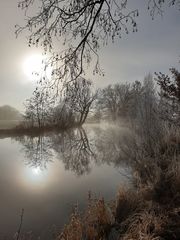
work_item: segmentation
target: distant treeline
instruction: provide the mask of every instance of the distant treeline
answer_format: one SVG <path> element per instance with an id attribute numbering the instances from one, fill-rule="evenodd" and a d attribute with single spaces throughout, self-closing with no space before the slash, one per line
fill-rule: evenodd
<path id="1" fill-rule="evenodd" d="M 175 69 L 171 69 L 172 79 L 167 75 L 160 73 L 156 75 L 155 80 L 151 74 L 147 75 L 142 82 L 138 81 L 135 81 L 131 83 L 126 83 L 110 85 L 99 91 L 95 104 L 94 113 L 94 118 L 97 120 L 105 119 L 111 121 L 116 121 L 123 118 L 131 120 L 142 120 L 146 116 L 148 119 L 153 117 L 153 115 L 159 115 L 162 119 L 167 120 L 171 123 L 178 123 L 180 116 L 180 73 Z"/>

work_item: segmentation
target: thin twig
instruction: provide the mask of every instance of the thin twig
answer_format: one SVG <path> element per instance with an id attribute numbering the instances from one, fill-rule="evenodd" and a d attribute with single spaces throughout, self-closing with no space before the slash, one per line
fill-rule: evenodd
<path id="1" fill-rule="evenodd" d="M 20 217 L 20 223 L 17 233 L 17 239 L 15 240 L 19 240 L 22 227 L 23 219 L 24 214 L 24 210 L 22 207 L 22 211 Z"/>

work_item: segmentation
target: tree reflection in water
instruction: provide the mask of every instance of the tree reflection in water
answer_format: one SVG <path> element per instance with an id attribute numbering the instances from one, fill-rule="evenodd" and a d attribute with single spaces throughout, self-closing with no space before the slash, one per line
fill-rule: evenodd
<path id="1" fill-rule="evenodd" d="M 51 162 L 56 159 L 61 160 L 63 163 L 66 170 L 72 171 L 78 176 L 84 175 L 89 173 L 91 169 L 92 164 L 100 165 L 105 163 L 117 167 L 123 164 L 123 159 L 121 159 L 121 153 L 120 144 L 123 140 L 124 135 L 125 131 L 120 133 L 117 129 L 113 128 L 109 128 L 105 130 L 98 127 L 94 127 L 94 128 L 87 132 L 82 128 L 72 129 L 68 131 L 60 132 L 55 132 L 48 135 L 36 136 L 37 137 L 29 136 L 19 137 L 15 139 L 20 142 L 23 146 L 22 150 L 25 154 L 25 162 L 31 167 L 40 167 L 42 170 L 46 168 L 49 162 Z"/>
<path id="2" fill-rule="evenodd" d="M 70 170 L 74 172 L 78 176 L 86 174 L 90 172 L 90 170 L 91 160 L 95 158 L 95 155 L 91 147 L 91 143 L 90 143 L 85 130 L 82 128 L 78 128 L 67 132 L 56 134 L 55 133 L 51 140 L 52 142 L 52 149 L 54 149 L 57 154 L 58 158 L 63 160 L 64 165 L 66 170 Z"/>
<path id="3" fill-rule="evenodd" d="M 22 152 L 24 153 L 25 157 L 25 164 L 36 169 L 39 168 L 42 170 L 46 168 L 48 163 L 51 162 L 52 162 L 53 153 L 50 146 L 51 146 L 49 139 L 49 138 L 42 135 L 38 135 L 40 136 L 28 136 L 18 137 L 17 136 L 16 141 L 19 141 L 23 147 L 22 148 Z"/>

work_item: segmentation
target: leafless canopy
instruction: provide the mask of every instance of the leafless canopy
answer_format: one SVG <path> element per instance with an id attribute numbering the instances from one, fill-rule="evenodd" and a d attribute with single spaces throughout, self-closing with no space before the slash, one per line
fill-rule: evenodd
<path id="1" fill-rule="evenodd" d="M 94 67 L 94 73 L 104 74 L 99 65 L 98 50 L 101 44 L 106 45 L 110 40 L 114 42 L 115 38 L 120 38 L 124 33 L 127 34 L 131 31 L 136 33 L 137 29 L 136 17 L 138 16 L 138 9 L 130 9 L 128 4 L 133 1 L 127 0 L 24 0 L 19 2 L 18 7 L 24 10 L 27 17 L 25 25 L 23 27 L 16 24 L 16 35 L 25 30 L 29 30 L 30 34 L 28 40 L 28 46 L 35 45 L 43 48 L 45 52 L 52 51 L 52 58 L 51 56 L 46 64 L 51 66 L 53 70 L 51 79 L 50 81 L 51 87 L 58 89 L 62 84 L 60 83 L 66 84 L 77 79 L 81 75 L 85 73 L 85 69 L 90 63 L 94 54 L 96 59 Z M 145 0 L 145 7 L 149 8 L 152 17 L 158 13 L 162 13 L 162 5 L 167 2 L 171 5 L 177 4 L 180 0 L 147 0 L 147 4 Z M 59 39 L 64 46 L 64 49 L 61 45 L 62 52 L 54 49 Z M 30 14 L 31 9 L 33 13 Z M 33 16 L 28 17 L 29 14 Z"/>

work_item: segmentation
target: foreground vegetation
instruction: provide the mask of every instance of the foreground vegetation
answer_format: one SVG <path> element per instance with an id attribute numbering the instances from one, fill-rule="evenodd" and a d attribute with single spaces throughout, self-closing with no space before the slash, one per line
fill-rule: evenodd
<path id="1" fill-rule="evenodd" d="M 156 155 L 147 155 L 142 146 L 136 146 L 136 149 L 131 149 L 132 145 L 129 144 L 125 147 L 129 147 L 128 151 L 133 150 L 130 160 L 133 167 L 133 185 L 132 189 L 120 189 L 116 198 L 110 203 L 106 203 L 103 198 L 101 199 L 95 199 L 89 195 L 88 203 L 86 211 L 83 214 L 79 213 L 77 207 L 70 218 L 69 224 L 65 226 L 63 232 L 58 237 L 58 239 L 135 239 L 154 239 L 180 239 L 180 180 L 179 176 L 180 170 L 180 133 L 176 133 L 171 128 L 171 131 L 167 133 L 166 137 L 161 140 L 163 141 L 156 146 Z M 133 145 L 138 143 L 135 139 Z M 133 152 L 136 155 L 133 157 Z"/>

